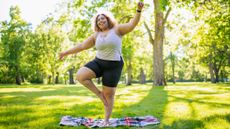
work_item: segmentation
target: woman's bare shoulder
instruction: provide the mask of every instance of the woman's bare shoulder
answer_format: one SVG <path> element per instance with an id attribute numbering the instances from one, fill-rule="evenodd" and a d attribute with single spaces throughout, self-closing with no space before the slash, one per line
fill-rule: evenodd
<path id="1" fill-rule="evenodd" d="M 122 36 L 120 32 L 119 31 L 119 25 L 118 23 L 115 27 L 114 25 L 114 29 L 117 35 Z"/>
<path id="2" fill-rule="evenodd" d="M 99 33 L 100 32 L 94 32 L 91 36 L 95 39 L 96 39 Z"/>

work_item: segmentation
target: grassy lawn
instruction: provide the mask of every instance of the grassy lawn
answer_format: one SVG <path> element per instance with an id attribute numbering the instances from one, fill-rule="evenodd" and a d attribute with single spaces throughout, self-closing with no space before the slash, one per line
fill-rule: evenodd
<path id="1" fill-rule="evenodd" d="M 153 115 L 159 119 L 161 123 L 157 125 L 144 127 L 143 129 L 156 129 L 160 128 L 169 129 L 230 129 L 230 84 L 191 83 L 179 83 L 175 85 L 171 84 L 165 87 L 152 87 L 151 84 L 144 85 L 136 84 L 127 87 L 122 85 L 118 86 L 116 97 L 115 106 L 112 117 L 137 116 Z M 41 85 L 24 86 L 6 85 L 0 85 L 0 129 L 13 129 L 17 128 L 22 129 L 29 129 L 27 128 L 36 129 L 52 128 L 54 129 L 58 128 L 62 129 L 71 128 L 73 129 L 77 127 L 61 127 L 58 125 L 62 116 L 67 115 L 78 117 L 80 116 L 96 118 L 103 118 L 103 106 L 98 98 L 81 85 L 70 86 L 60 85 L 55 86 Z M 119 127 L 116 129 L 123 129 L 127 128 L 136 129 L 139 127 Z M 87 127 L 81 126 L 80 129 L 83 129 Z"/>

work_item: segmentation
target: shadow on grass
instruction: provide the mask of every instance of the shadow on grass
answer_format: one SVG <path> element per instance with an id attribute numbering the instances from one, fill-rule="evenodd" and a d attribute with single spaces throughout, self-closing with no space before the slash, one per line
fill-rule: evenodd
<path id="1" fill-rule="evenodd" d="M 203 118 L 200 120 L 193 120 L 195 119 L 190 120 L 186 120 L 180 119 L 173 122 L 172 125 L 168 126 L 170 125 L 163 125 L 163 129 L 182 129 L 180 128 L 187 129 L 194 129 L 198 128 L 198 129 L 202 128 L 206 128 L 205 125 L 206 124 L 208 124 L 208 122 L 214 121 L 215 124 L 216 119 L 228 120 L 227 121 L 229 124 L 230 120 L 230 114 L 225 114 L 227 115 L 212 115 L 208 117 Z M 221 126 L 223 125 L 218 125 Z M 214 126 L 213 128 L 215 128 Z"/>
<path id="2" fill-rule="evenodd" d="M 174 98 L 174 100 L 172 101 L 171 102 L 175 101 L 173 102 L 184 101 L 188 103 L 196 102 L 196 103 L 208 105 L 214 107 L 230 107 L 230 104 L 223 103 L 209 102 L 205 101 L 201 99 L 193 99 L 189 98 L 191 99 L 187 98 L 178 97 L 170 95 L 168 96 Z"/>
<path id="3" fill-rule="evenodd" d="M 170 100 L 170 103 L 178 103 L 182 102 L 186 105 L 187 104 L 187 108 L 191 112 L 189 116 L 184 116 L 187 118 L 182 119 L 179 113 L 177 118 L 175 115 L 170 119 L 168 115 L 167 118 L 169 121 L 173 120 L 173 122 L 169 124 L 165 123 L 163 125 L 161 128 L 166 129 L 178 129 L 182 128 L 184 129 L 203 128 L 207 128 L 206 126 L 211 124 L 211 126 L 216 124 L 221 127 L 225 128 L 226 125 L 218 125 L 217 121 L 221 122 L 218 120 L 225 121 L 225 120 L 229 123 L 230 118 L 229 114 L 224 114 L 223 116 L 224 110 L 222 113 L 218 113 L 223 109 L 227 110 L 230 106 L 225 100 L 220 101 L 217 99 L 227 97 L 228 92 L 228 88 L 229 86 L 225 84 L 213 84 L 203 83 L 199 84 L 195 83 L 194 85 L 192 84 L 179 84 L 175 86 L 179 88 L 177 90 L 173 90 L 177 88 L 174 87 L 171 91 L 169 89 L 168 96 Z M 171 108 L 185 110 L 182 108 L 178 108 L 180 107 L 179 105 L 175 107 L 169 107 Z M 204 117 L 199 114 L 204 114 L 208 117 Z M 181 86 L 184 86 L 184 88 L 180 89 Z M 195 87 L 197 88 L 190 88 L 192 87 L 196 86 Z M 182 114 L 182 111 L 178 112 Z M 210 111 L 208 111 L 204 110 L 206 109 Z M 215 113 L 216 110 L 218 114 Z M 200 108 L 198 107 L 201 106 Z"/>
<path id="4" fill-rule="evenodd" d="M 180 120 L 175 121 L 171 124 L 173 125 L 167 126 L 169 125 L 163 125 L 163 129 L 182 129 L 180 128 L 186 129 L 190 129 L 203 128 L 204 126 L 203 122 L 199 120 L 184 120 L 182 119 Z"/>
<path id="5" fill-rule="evenodd" d="M 131 105 L 127 104 L 123 104 L 121 108 L 123 110 L 113 112 L 113 117 L 117 117 L 116 118 L 120 117 L 124 117 L 129 116 L 129 117 L 138 116 L 144 116 L 151 115 L 155 117 L 161 121 L 163 118 L 165 107 L 168 102 L 167 98 L 168 98 L 167 92 L 164 89 L 164 87 L 154 87 L 150 86 L 152 87 L 148 92 L 147 96 L 145 96 L 142 100 L 135 104 Z M 143 129 L 150 129 L 159 128 L 160 125 L 159 124 L 157 125 L 151 125 L 143 127 L 141 128 Z M 116 127 L 116 129 L 123 129 L 127 128 L 134 129 L 139 128 L 141 127 Z"/>
<path id="6" fill-rule="evenodd" d="M 5 89 L 1 87 L 0 92 L 0 128 L 20 128 L 18 129 L 31 128 L 35 129 L 38 128 L 62 128 L 58 124 L 60 120 L 63 115 L 68 115 L 79 114 L 86 117 L 88 113 L 89 114 L 98 113 L 91 109 L 95 106 L 98 108 L 103 106 L 93 103 L 96 96 L 90 92 L 82 86 L 67 86 L 65 87 L 32 87 L 34 88 L 29 87 L 22 89 L 13 87 L 6 89 L 10 91 L 4 91 Z M 81 98 L 85 99 L 93 98 L 89 100 L 90 104 L 81 103 Z M 82 112 L 85 108 L 86 112 Z M 13 92 L 10 92 L 11 88 Z"/>
<path id="7" fill-rule="evenodd" d="M 47 87 L 33 87 L 41 90 L 28 91 L 29 87 L 28 87 L 27 91 L 0 92 L 0 127 L 7 128 L 17 128 L 21 129 L 28 128 L 56 128 L 64 129 L 71 128 L 77 128 L 75 127 L 60 127 L 58 124 L 62 116 L 66 115 L 70 115 L 76 117 L 84 116 L 85 117 L 99 118 L 103 118 L 103 105 L 98 99 L 90 101 L 83 103 L 85 98 L 97 98 L 92 93 L 82 86 L 68 86 L 54 87 L 51 86 Z M 176 91 L 164 90 L 165 87 L 153 87 L 148 90 L 138 89 L 132 91 L 132 94 L 146 94 L 144 93 L 149 92 L 140 101 L 134 104 L 122 103 L 117 102 L 117 104 L 120 104 L 118 110 L 115 109 L 112 117 L 115 118 L 129 116 L 141 116 L 152 115 L 159 119 L 161 123 L 158 125 L 154 125 L 143 127 L 143 129 L 153 129 L 164 128 L 168 129 L 193 128 L 203 128 L 207 122 L 204 121 L 211 121 L 216 118 L 225 119 L 229 122 L 230 116 L 229 114 L 223 115 L 212 115 L 206 118 L 198 119 L 194 116 L 190 119 L 177 119 L 173 121 L 170 125 L 163 123 L 163 119 L 168 116 L 164 116 L 166 109 L 166 107 L 169 102 L 168 98 L 173 98 L 172 102 L 178 102 L 183 101 L 189 104 L 192 114 L 196 114 L 196 109 L 193 107 L 192 102 L 200 104 L 206 104 L 212 106 L 229 107 L 229 104 L 208 102 L 205 102 L 202 100 L 191 98 L 185 94 L 200 94 L 211 95 L 220 93 L 218 92 L 213 92 L 199 91 L 199 89 L 195 89 L 194 91 L 188 90 L 180 89 Z M 123 90 L 129 90 L 135 88 L 134 86 L 128 88 L 126 87 L 119 87 L 119 89 Z M 115 129 L 129 129 L 127 128 L 135 129 L 139 127 L 118 127 Z M 206 84 L 196 84 L 195 82 L 195 86 L 206 86 Z M 175 94 L 182 94 L 186 97 L 179 97 Z M 121 96 L 129 97 L 130 94 L 122 94 Z M 224 89 L 228 88 L 228 85 L 223 84 L 223 85 Z M 87 128 L 82 126 L 77 129 L 83 129 Z M 60 99 L 55 99 L 56 95 L 60 97 Z M 82 98 L 83 100 L 75 99 L 78 97 Z M 194 86 L 194 84 L 188 84 L 188 86 Z M 223 89 L 223 88 L 217 87 L 214 89 Z M 118 100 L 123 98 L 118 96 Z M 216 85 L 211 85 L 214 87 Z"/>

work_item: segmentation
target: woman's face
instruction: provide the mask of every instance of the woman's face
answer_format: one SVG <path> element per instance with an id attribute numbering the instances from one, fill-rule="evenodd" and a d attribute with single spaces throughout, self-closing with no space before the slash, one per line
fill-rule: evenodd
<path id="1" fill-rule="evenodd" d="M 105 16 L 101 14 L 97 17 L 97 24 L 99 28 L 103 31 L 107 29 L 108 29 L 108 22 Z"/>

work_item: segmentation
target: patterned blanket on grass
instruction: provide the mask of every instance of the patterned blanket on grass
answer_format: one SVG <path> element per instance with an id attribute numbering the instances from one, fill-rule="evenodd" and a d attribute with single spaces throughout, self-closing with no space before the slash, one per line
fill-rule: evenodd
<path id="1" fill-rule="evenodd" d="M 142 127 L 147 125 L 151 125 L 160 123 L 158 119 L 152 116 L 144 116 L 140 117 L 133 117 L 115 118 L 111 118 L 109 121 L 109 125 L 107 126 L 106 127 L 126 126 L 137 126 Z M 102 119 L 96 119 L 81 117 L 63 116 L 61 119 L 60 126 L 78 126 L 83 125 L 90 128 L 103 127 L 105 127 L 103 124 L 104 120 Z"/>

